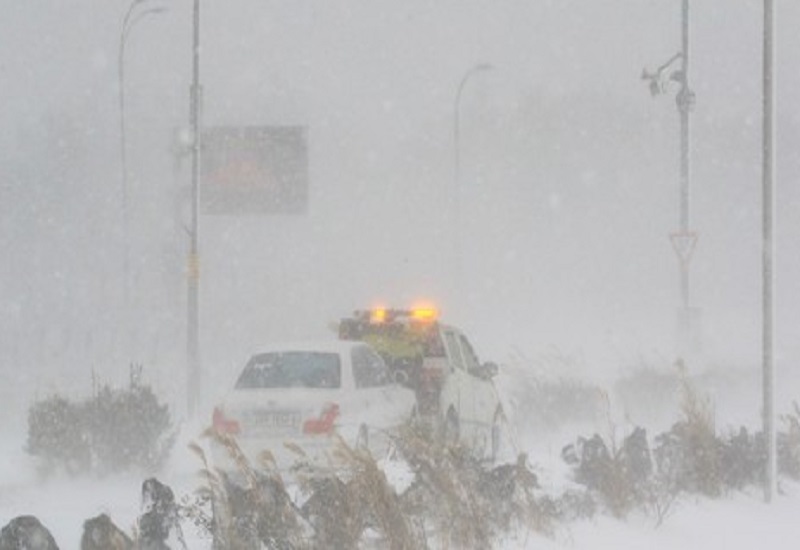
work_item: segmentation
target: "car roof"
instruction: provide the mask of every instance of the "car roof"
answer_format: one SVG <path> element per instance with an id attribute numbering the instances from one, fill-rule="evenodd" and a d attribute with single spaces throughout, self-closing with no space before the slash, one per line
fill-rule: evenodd
<path id="1" fill-rule="evenodd" d="M 344 354 L 356 347 L 369 346 L 365 343 L 360 341 L 324 340 L 318 341 L 303 341 L 271 343 L 258 347 L 251 355 L 259 355 L 265 353 L 290 352 L 326 352 Z"/>

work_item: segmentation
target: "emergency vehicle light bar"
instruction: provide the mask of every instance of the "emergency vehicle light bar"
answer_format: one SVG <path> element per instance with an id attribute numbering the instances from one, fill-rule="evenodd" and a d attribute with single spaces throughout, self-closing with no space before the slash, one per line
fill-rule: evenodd
<path id="1" fill-rule="evenodd" d="M 437 317 L 437 313 L 434 308 L 426 307 L 422 307 L 420 308 L 415 308 L 411 310 L 411 317 L 417 320 L 424 321 L 434 321 Z"/>
<path id="2" fill-rule="evenodd" d="M 432 322 L 436 321 L 438 317 L 438 313 L 435 308 L 429 307 L 419 307 L 405 310 L 399 309 L 388 309 L 381 307 L 370 309 L 370 310 L 354 312 L 354 317 L 363 321 L 367 321 L 371 324 L 378 324 L 408 320 L 422 322 Z"/>
<path id="3" fill-rule="evenodd" d="M 377 308 L 370 311 L 370 323 L 382 323 L 386 321 L 387 315 L 387 310 L 384 308 Z"/>

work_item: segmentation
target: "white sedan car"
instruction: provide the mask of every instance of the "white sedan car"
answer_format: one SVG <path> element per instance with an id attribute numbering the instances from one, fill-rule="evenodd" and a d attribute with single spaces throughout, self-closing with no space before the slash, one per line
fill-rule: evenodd
<path id="1" fill-rule="evenodd" d="M 289 467 L 292 457 L 285 452 L 287 442 L 296 445 L 313 458 L 331 449 L 335 433 L 342 437 L 348 445 L 366 447 L 378 458 L 389 449 L 389 432 L 410 418 L 415 398 L 412 391 L 396 383 L 383 360 L 372 347 L 362 342 L 329 341 L 324 342 L 271 346 L 253 355 L 239 375 L 232 390 L 213 413 L 213 429 L 219 433 L 232 435 L 252 465 L 258 465 L 256 458 L 262 451 L 269 450 L 277 460 L 280 468 Z M 231 468 L 230 453 L 219 445 L 214 445 L 212 449 L 215 466 L 225 469 Z"/>

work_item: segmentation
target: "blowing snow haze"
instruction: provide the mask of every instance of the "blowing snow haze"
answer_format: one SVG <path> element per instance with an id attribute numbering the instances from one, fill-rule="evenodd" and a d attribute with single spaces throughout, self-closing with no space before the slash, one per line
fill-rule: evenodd
<path id="1" fill-rule="evenodd" d="M 680 302 L 677 261 L 667 235 L 678 228 L 678 122 L 674 88 L 652 99 L 641 71 L 655 68 L 680 50 L 680 2 L 615 1 L 283 1 L 202 2 L 201 69 L 204 126 L 301 125 L 308 130 L 309 198 L 305 215 L 202 216 L 200 234 L 202 360 L 208 380 L 224 382 L 262 342 L 330 336 L 330 323 L 354 310 L 379 303 L 402 308 L 421 298 L 435 303 L 447 318 L 474 334 L 482 356 L 504 359 L 515 349 L 531 356 L 552 347 L 586 354 L 587 362 L 615 368 L 643 353 L 672 357 L 676 310 Z M 0 210 L 0 373 L 5 401 L 22 407 L 36 393 L 89 387 L 92 369 L 106 381 L 126 376 L 129 361 L 144 363 L 146 376 L 169 391 L 182 392 L 185 361 L 186 277 L 189 160 L 175 156 L 174 135 L 188 126 L 191 71 L 192 2 L 147 0 L 138 8 L 167 7 L 138 21 L 126 41 L 124 68 L 130 228 L 130 307 L 125 308 L 120 153 L 118 57 L 122 19 L 131 2 L 74 0 L 70 2 L 5 2 L 0 20 Z M 733 363 L 756 366 L 761 343 L 761 3 L 751 0 L 712 0 L 692 4 L 691 84 L 698 100 L 692 115 L 692 227 L 700 236 L 692 263 L 692 304 L 702 308 L 706 353 Z M 800 3 L 780 3 L 778 58 L 777 368 L 794 369 L 800 354 L 800 307 L 799 134 L 800 38 L 788 30 L 800 23 Z M 460 181 L 454 183 L 454 117 L 459 112 Z M 469 77 L 456 108 L 457 88 L 467 72 L 481 62 L 494 66 Z"/>

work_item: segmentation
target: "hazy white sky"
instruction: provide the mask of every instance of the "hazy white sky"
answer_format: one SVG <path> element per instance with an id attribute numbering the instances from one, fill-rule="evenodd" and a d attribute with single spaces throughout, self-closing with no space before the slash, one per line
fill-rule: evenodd
<path id="1" fill-rule="evenodd" d="M 678 223 L 677 124 L 673 92 L 653 101 L 640 77 L 642 68 L 660 65 L 680 48 L 679 0 L 550 1 L 282 1 L 203 1 L 202 76 L 207 124 L 306 124 L 310 135 L 311 203 L 307 217 L 203 218 L 202 247 L 203 354 L 207 368 L 216 373 L 238 364 L 260 341 L 326 335 L 330 320 L 376 302 L 403 306 L 421 296 L 440 304 L 446 318 L 469 329 L 479 350 L 501 360 L 512 346 L 533 354 L 554 344 L 565 350 L 607 350 L 621 363 L 640 353 L 669 349 L 678 297 L 677 263 L 667 237 Z M 108 358 L 124 363 L 122 325 L 119 139 L 117 61 L 121 18 L 129 2 L 37 1 L 8 3 L 0 24 L 0 166 L 0 255 L 3 370 L 13 363 L 53 364 L 88 379 L 88 365 L 117 370 Z M 709 348 L 726 356 L 755 357 L 760 343 L 760 64 L 761 2 L 753 0 L 693 1 L 691 83 L 698 96 L 693 121 L 693 227 L 701 235 L 692 268 L 693 303 L 703 308 Z M 147 2 L 169 6 L 169 12 L 142 20 L 128 39 L 125 65 L 136 305 L 130 311 L 138 330 L 136 360 L 183 365 L 185 209 L 181 202 L 189 176 L 185 166 L 176 171 L 169 151 L 173 129 L 187 125 L 190 70 L 191 1 Z M 800 4 L 779 4 L 779 166 L 778 277 L 779 351 L 790 362 L 800 354 L 797 322 L 800 236 L 797 153 L 800 45 L 792 30 L 800 21 Z M 481 61 L 496 67 L 469 80 L 461 100 L 461 226 L 454 233 L 453 130 L 456 88 L 467 70 Z"/>

